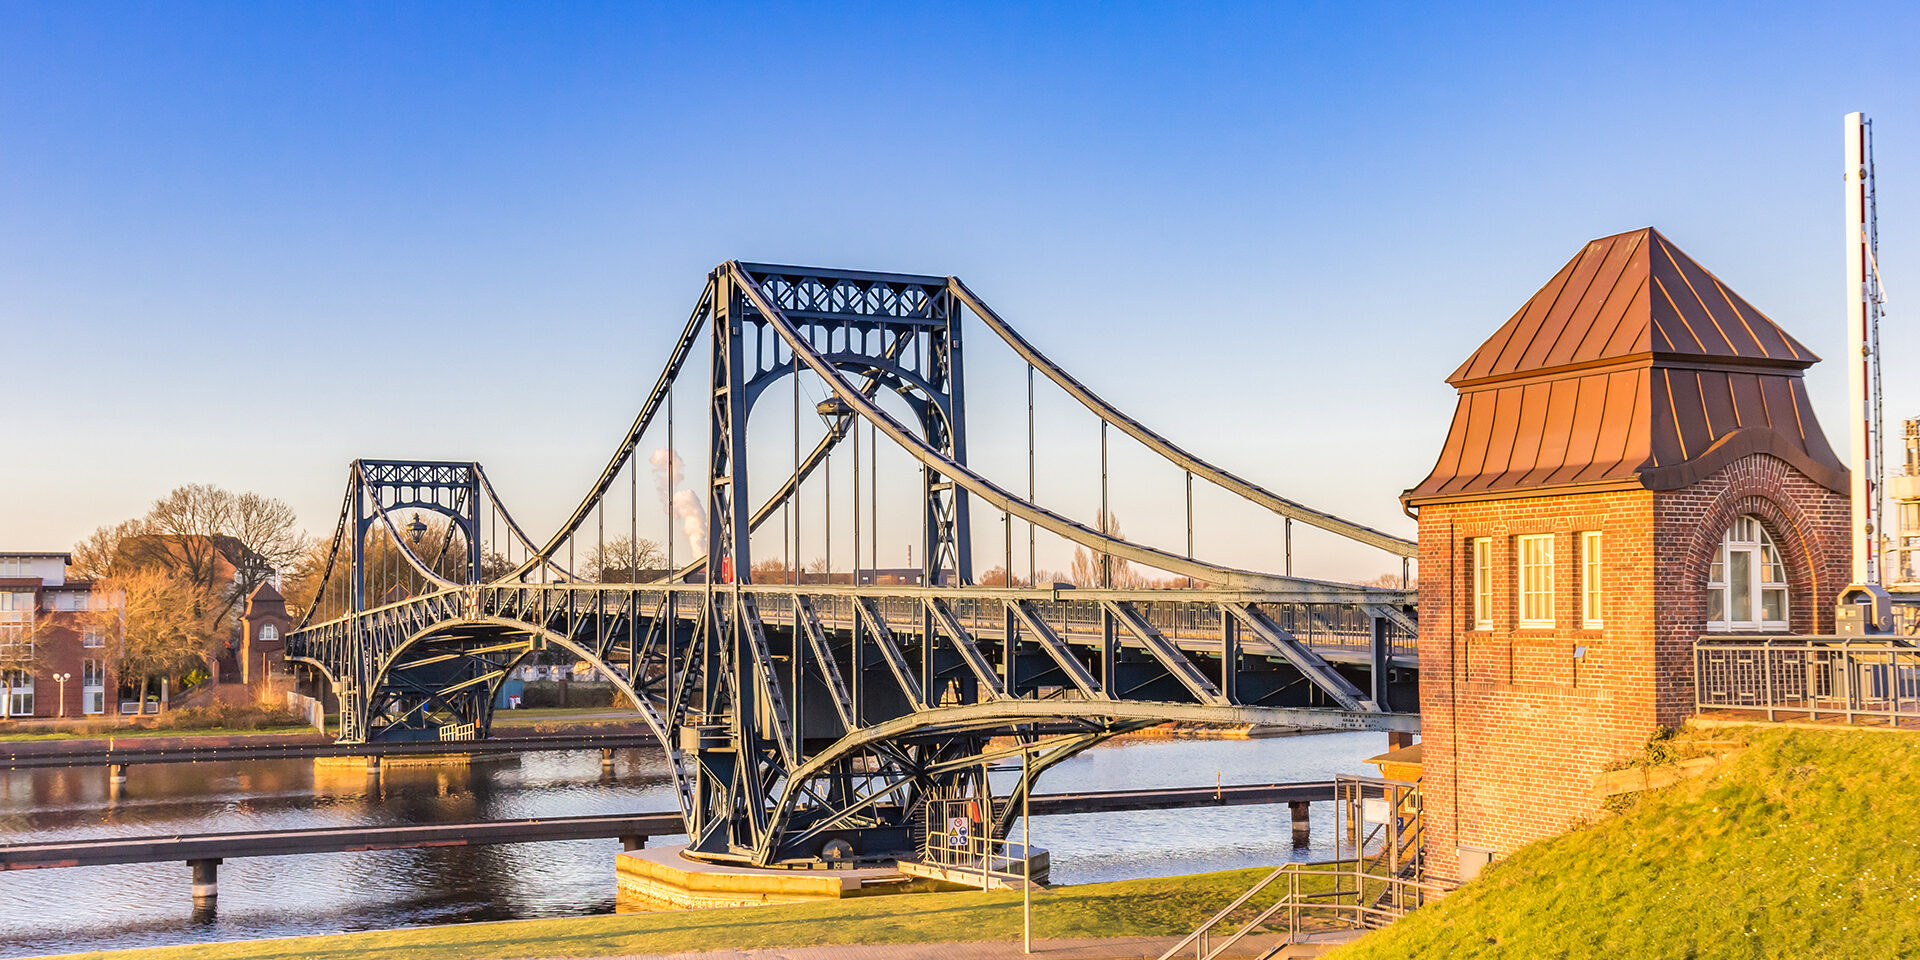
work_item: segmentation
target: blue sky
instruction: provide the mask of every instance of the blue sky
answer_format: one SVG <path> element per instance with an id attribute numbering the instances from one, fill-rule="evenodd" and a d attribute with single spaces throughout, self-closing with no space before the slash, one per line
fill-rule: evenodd
<path id="1" fill-rule="evenodd" d="M 1855 108 L 1876 118 L 1886 282 L 1889 417 L 1920 412 L 1920 337 L 1903 330 L 1920 168 L 1913 10 L 1899 5 L 1475 5 L 390 5 L 12 3 L 0 7 L 0 313 L 12 440 L 0 463 L 0 548 L 58 549 L 184 482 L 211 482 L 286 498 L 314 534 L 330 532 L 346 464 L 353 456 L 480 459 L 530 527 L 554 524 L 604 463 L 713 265 L 730 258 L 959 275 L 1083 381 L 1201 454 L 1307 503 L 1409 534 L 1395 497 L 1430 468 L 1453 404 L 1442 378 L 1589 238 L 1653 224 L 1825 358 L 1841 352 L 1840 123 Z M 976 462 L 1011 483 L 1024 472 L 1016 366 L 978 359 L 971 391 Z M 1277 527 L 1204 502 L 1202 552 L 1271 568 Z M 1118 496 L 1130 534 L 1177 540 L 1178 483 L 1141 467 Z M 1090 421 L 1058 420 L 1055 506 L 1091 504 Z M 1312 540 L 1300 572 L 1342 578 L 1386 571 L 1384 560 Z M 1810 379 L 1828 435 L 1840 446 L 1845 372 L 1827 362 Z"/>

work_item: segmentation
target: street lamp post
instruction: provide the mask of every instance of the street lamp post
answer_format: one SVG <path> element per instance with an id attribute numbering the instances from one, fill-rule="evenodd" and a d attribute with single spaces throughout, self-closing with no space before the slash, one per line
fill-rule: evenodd
<path id="1" fill-rule="evenodd" d="M 71 677 L 71 673 L 55 673 L 52 678 L 59 684 L 59 711 L 58 716 L 64 720 L 65 715 L 65 708 L 64 685 Z"/>
<path id="2" fill-rule="evenodd" d="M 1023 744 L 1022 755 L 1022 779 L 1024 786 L 1022 790 L 1023 872 L 1023 953 L 1031 954 L 1032 924 L 1032 894 L 1030 808 L 1029 800 L 1033 783 L 1031 776 L 1031 752 L 1029 745 Z"/>

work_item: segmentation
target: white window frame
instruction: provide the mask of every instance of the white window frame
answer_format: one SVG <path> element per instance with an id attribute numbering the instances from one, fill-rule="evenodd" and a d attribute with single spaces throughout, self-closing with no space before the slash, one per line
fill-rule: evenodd
<path id="1" fill-rule="evenodd" d="M 1603 573 L 1604 541 L 1602 531 L 1585 531 L 1580 534 L 1581 546 L 1581 572 L 1582 626 L 1587 629 L 1601 629 L 1604 624 L 1604 578 Z"/>
<path id="2" fill-rule="evenodd" d="M 34 672 L 29 669 L 9 669 L 5 682 L 0 682 L 0 690 L 5 690 L 6 702 L 0 704 L 0 712 L 8 716 L 29 717 L 34 716 Z"/>
<path id="3" fill-rule="evenodd" d="M 105 647 L 105 631 L 98 627 L 88 626 L 82 628 L 82 648 L 96 649 Z"/>
<path id="4" fill-rule="evenodd" d="M 105 714 L 105 687 L 106 665 L 105 660 L 85 659 L 82 663 L 82 713 L 88 715 Z"/>
<path id="5" fill-rule="evenodd" d="M 1493 610 L 1491 537 L 1476 537 L 1469 540 L 1469 554 L 1471 603 L 1470 612 L 1474 630 L 1491 630 L 1493 626 Z"/>
<path id="6" fill-rule="evenodd" d="M 1552 629 L 1555 625 L 1554 612 L 1554 534 L 1531 534 L 1515 537 L 1516 593 L 1519 627 L 1525 629 Z"/>
<path id="7" fill-rule="evenodd" d="M 1785 568 L 1775 543 L 1758 517 L 1742 514 L 1724 533 L 1709 568 L 1707 587 L 1707 632 L 1714 633 L 1788 631 L 1791 618 L 1791 595 Z M 1740 568 L 1745 565 L 1746 616 L 1739 616 Z M 1766 617 L 1767 601 L 1777 598 L 1780 617 Z"/>

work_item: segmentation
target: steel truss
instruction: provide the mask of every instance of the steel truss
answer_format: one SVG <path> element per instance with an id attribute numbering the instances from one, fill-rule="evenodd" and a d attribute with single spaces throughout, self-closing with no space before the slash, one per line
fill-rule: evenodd
<path id="1" fill-rule="evenodd" d="M 356 460 L 327 577 L 338 562 L 353 585 L 343 606 L 318 600 L 289 640 L 289 655 L 323 673 L 341 694 L 343 740 L 485 738 L 500 683 L 525 656 L 553 644 L 611 675 L 670 755 L 692 852 L 713 859 L 767 865 L 911 856 L 930 801 L 982 798 L 1001 837 L 1030 782 L 989 775 L 1005 758 L 1031 752 L 1033 775 L 1112 735 L 1168 721 L 1280 724 L 1349 729 L 1413 729 L 1407 685 L 1389 681 L 1414 669 L 1412 594 L 1239 570 L 1123 540 L 1013 494 L 967 467 L 960 321 L 971 310 L 1051 378 L 1065 378 L 954 278 L 823 270 L 728 262 L 715 270 L 641 413 L 583 503 L 546 544 L 533 545 L 498 503 L 478 464 Z M 861 421 L 921 463 L 925 504 L 920 586 L 751 584 L 750 535 Z M 708 554 L 658 583 L 582 583 L 569 571 L 573 542 L 634 453 L 703 330 L 709 339 Z M 1210 587 L 1175 591 L 1013 589 L 973 586 L 969 508 L 976 500 L 1099 552 L 1196 578 Z M 751 510 L 745 470 L 749 413 L 772 383 L 807 368 L 831 390 L 826 436 L 759 508 Z M 1185 469 L 1253 501 L 1405 556 L 1405 542 L 1294 504 L 1205 464 L 1130 420 L 1121 428 Z M 422 589 L 370 603 L 363 584 L 370 535 L 397 543 Z M 395 514 L 419 509 L 442 515 L 465 539 L 459 570 L 407 543 Z M 504 521 L 525 558 L 498 577 L 484 576 L 480 547 L 482 514 Z M 902 399 L 913 423 L 899 423 L 873 400 L 883 388 Z M 1064 381 L 1106 423 L 1120 415 L 1069 377 Z"/>

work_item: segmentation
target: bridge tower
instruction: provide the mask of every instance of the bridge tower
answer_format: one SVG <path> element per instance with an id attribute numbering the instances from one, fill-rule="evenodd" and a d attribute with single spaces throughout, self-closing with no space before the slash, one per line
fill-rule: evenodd
<path id="1" fill-rule="evenodd" d="M 1818 427 L 1801 374 L 1819 358 L 1652 228 L 1591 241 L 1448 378 L 1460 394 L 1449 434 L 1431 475 L 1401 497 L 1419 519 L 1422 744 L 1429 861 L 1439 876 L 1469 877 L 1490 860 L 1598 813 L 1591 779 L 1610 762 L 1636 755 L 1656 729 L 1679 725 L 1693 710 L 1692 642 L 1704 632 L 1754 633 L 1828 630 L 1835 593 L 1848 582 L 1848 476 Z"/>
<path id="2" fill-rule="evenodd" d="M 417 553 L 425 526 L 420 514 L 435 514 L 446 522 L 430 565 L 453 581 L 471 584 L 483 581 L 480 521 L 483 479 L 477 465 L 472 462 L 356 460 L 351 465 L 347 496 L 350 512 L 344 510 L 341 523 L 351 523 L 350 604 L 355 613 L 401 599 L 396 596 L 367 597 L 367 569 L 377 542 L 384 536 L 388 559 L 400 567 L 400 549 Z M 362 652 L 341 682 L 366 693 L 355 697 L 349 689 L 341 691 L 343 736 L 350 739 L 369 734 L 387 712 L 395 715 L 389 735 L 396 738 L 427 738 L 439 735 L 440 724 L 428 722 L 429 712 L 410 706 L 391 711 L 393 696 L 380 696 L 382 666 L 361 643 L 353 648 Z M 451 724 L 476 737 L 484 731 L 491 714 L 487 700 L 493 689 L 484 685 L 471 685 L 429 698 L 432 705 L 449 709 L 464 722 Z M 404 679 L 423 689 L 444 690 L 464 665 L 445 661 L 404 670 Z"/>
<path id="3" fill-rule="evenodd" d="M 709 277 L 716 290 L 711 335 L 711 383 L 708 570 L 721 581 L 750 579 L 752 506 L 747 490 L 748 420 L 755 403 L 783 376 L 798 376 L 799 365 L 742 290 L 743 279 L 756 283 L 776 299 L 791 322 L 836 367 L 873 378 L 900 396 L 910 409 L 928 446 L 956 465 L 967 464 L 961 340 L 962 309 L 943 278 L 845 271 L 815 271 L 748 263 L 744 278 L 720 268 Z M 932 470 L 921 467 L 924 494 L 921 563 L 922 585 L 973 583 L 967 492 Z"/>

